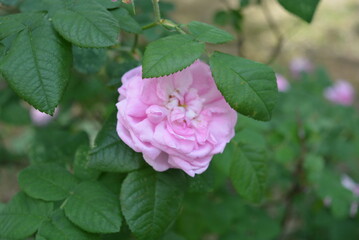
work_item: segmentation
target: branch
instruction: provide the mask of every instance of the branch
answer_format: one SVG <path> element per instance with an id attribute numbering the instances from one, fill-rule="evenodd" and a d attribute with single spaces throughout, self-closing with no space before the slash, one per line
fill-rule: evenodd
<path id="1" fill-rule="evenodd" d="M 267 60 L 266 59 L 266 64 L 271 64 L 278 56 L 281 51 L 283 45 L 284 39 L 283 35 L 282 35 L 278 26 L 274 20 L 268 7 L 265 2 L 264 0 L 261 5 L 263 13 L 268 23 L 270 29 L 276 38 L 277 40 L 277 42 Z"/>

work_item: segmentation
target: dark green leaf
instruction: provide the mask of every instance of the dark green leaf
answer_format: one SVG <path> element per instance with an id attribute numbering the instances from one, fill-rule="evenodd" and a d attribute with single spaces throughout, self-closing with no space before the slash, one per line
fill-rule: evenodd
<path id="1" fill-rule="evenodd" d="M 88 168 L 89 154 L 89 152 L 90 148 L 85 145 L 81 145 L 76 152 L 75 156 L 74 167 L 74 175 L 78 178 L 82 180 L 94 180 L 98 178 L 100 174 L 100 172 L 94 169 L 92 169 Z"/>
<path id="2" fill-rule="evenodd" d="M 236 134 L 232 141 L 234 145 L 232 156 L 232 163 L 230 171 L 230 176 L 234 186 L 239 193 L 245 198 L 254 202 L 258 202 L 263 196 L 265 189 L 265 185 L 267 178 L 268 167 L 267 164 L 267 157 L 265 153 L 265 149 L 262 136 L 250 130 L 244 130 Z"/>
<path id="3" fill-rule="evenodd" d="M 56 129 L 48 127 L 49 128 L 45 128 L 37 129 L 36 135 L 33 143 L 30 149 L 29 156 L 32 163 L 36 163 L 53 162 L 61 163 L 72 162 L 74 158 L 75 153 L 79 146 L 84 145 L 82 144 L 89 145 L 88 135 L 84 132 L 71 132 L 69 131 Z"/>
<path id="4" fill-rule="evenodd" d="M 10 203 L 6 205 L 0 213 L 0 239 L 23 239 L 33 234 L 38 228 L 43 220 L 46 220 L 53 208 L 53 204 L 44 202 L 40 200 L 36 200 L 29 197 L 25 193 L 20 192 L 14 197 Z"/>
<path id="5" fill-rule="evenodd" d="M 14 91 L 22 98 L 41 111 L 52 115 L 61 98 L 67 84 L 69 77 L 69 71 L 71 62 L 70 57 L 70 50 L 68 44 L 61 39 L 53 30 L 48 20 L 44 18 L 42 14 L 32 14 L 41 17 L 41 21 L 32 26 L 28 26 L 22 31 L 18 33 L 7 54 L 1 59 L 0 66 L 0 71 Z"/>
<path id="6" fill-rule="evenodd" d="M 148 78 L 159 77 L 171 74 L 181 70 L 189 66 L 197 59 L 201 56 L 205 48 L 205 44 L 196 41 L 189 36 L 185 35 L 174 35 L 168 37 L 162 38 L 149 44 L 146 49 L 144 54 L 143 63 L 143 78 Z"/>
<path id="7" fill-rule="evenodd" d="M 121 224 L 122 220 L 120 212 L 118 197 L 106 188 L 97 182 L 84 182 L 77 186 L 72 195 L 68 198 L 64 208 L 66 216 L 75 224 L 86 231 L 94 233 L 112 233 L 120 231 Z"/>
<path id="8" fill-rule="evenodd" d="M 43 222 L 40 227 L 36 236 L 36 239 L 57 240 L 94 240 L 99 239 L 99 236 L 85 232 L 74 225 L 67 219 L 62 210 L 58 210 L 53 213 L 52 218 Z"/>
<path id="9" fill-rule="evenodd" d="M 178 171 L 169 171 L 162 173 L 157 172 L 152 169 L 139 170 L 128 175 L 123 183 L 120 197 L 121 201 L 122 210 L 126 220 L 131 230 L 139 240 L 156 240 L 160 238 L 171 224 L 176 218 L 179 212 L 181 205 L 185 189 L 184 184 L 184 177 L 182 173 Z"/>
<path id="10" fill-rule="evenodd" d="M 117 7 L 123 6 L 122 0 L 113 1 L 111 0 L 95 0 L 103 6 L 108 9 L 119 8 Z"/>
<path id="11" fill-rule="evenodd" d="M 211 25 L 205 23 L 194 21 L 193 21 L 188 24 L 188 27 L 190 31 L 194 36 L 197 40 L 210 43 L 217 44 L 224 43 L 230 41 L 234 39 L 232 35 L 229 33 L 225 31 Z"/>
<path id="12" fill-rule="evenodd" d="M 299 1 L 295 0 L 278 0 L 279 3 L 288 11 L 299 17 L 305 21 L 309 23 L 311 22 L 315 13 L 315 12 L 320 0 L 303 0 Z"/>
<path id="13" fill-rule="evenodd" d="M 248 6 L 249 5 L 251 0 L 238 0 L 240 1 L 240 5 L 242 8 Z"/>
<path id="14" fill-rule="evenodd" d="M 77 184 L 76 178 L 72 175 L 64 168 L 54 164 L 40 164 L 38 165 L 30 166 L 22 171 L 19 175 L 19 184 L 22 189 L 30 196 L 34 198 L 41 199 L 47 201 L 56 201 L 61 200 L 69 196 L 71 191 Z"/>
<path id="15" fill-rule="evenodd" d="M 65 2 L 59 5 L 58 3 L 59 9 L 53 9 L 53 23 L 56 30 L 67 40 L 81 47 L 106 47 L 114 45 L 118 43 L 119 25 L 117 20 L 100 4 L 93 0 L 71 0 L 70 3 Z"/>
<path id="16" fill-rule="evenodd" d="M 210 59 L 210 64 L 213 76 L 217 84 L 217 86 L 231 107 L 241 114 L 248 116 L 257 120 L 267 121 L 271 119 L 271 114 L 277 100 L 278 94 L 275 75 L 272 69 L 265 65 L 238 57 L 218 52 L 215 52 Z"/>
<path id="17" fill-rule="evenodd" d="M 121 140 L 117 134 L 116 130 L 116 126 L 117 122 L 116 113 L 113 113 L 110 117 L 106 122 L 96 138 L 95 142 L 95 146 L 90 152 L 90 160 L 88 166 L 102 171 L 115 172 L 127 172 L 135 170 L 140 168 L 144 161 L 141 154 L 135 152 L 130 148 Z"/>
<path id="18" fill-rule="evenodd" d="M 41 11 L 45 11 L 47 10 L 46 6 L 43 1 L 44 0 L 23 0 L 21 4 L 20 5 L 20 11 L 23 12 L 32 12 Z"/>
<path id="19" fill-rule="evenodd" d="M 118 21 L 120 25 L 120 28 L 128 32 L 132 33 L 136 33 L 138 34 L 142 32 L 141 26 L 137 23 L 135 19 L 131 16 L 127 10 L 123 8 L 119 8 L 112 11 L 111 12 L 113 15 Z"/>
<path id="20" fill-rule="evenodd" d="M 81 48 L 73 45 L 72 49 L 74 64 L 75 69 L 80 72 L 89 74 L 93 73 L 97 73 L 106 62 L 106 49 L 102 48 Z"/>

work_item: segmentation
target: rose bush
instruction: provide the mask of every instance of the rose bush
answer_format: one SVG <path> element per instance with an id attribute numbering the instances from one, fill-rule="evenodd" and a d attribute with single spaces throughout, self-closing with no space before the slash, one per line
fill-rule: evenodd
<path id="1" fill-rule="evenodd" d="M 123 85 L 119 88 L 120 97 L 117 104 L 118 112 L 117 130 L 119 137 L 135 151 L 142 152 L 145 161 L 158 171 L 164 171 L 170 168 L 177 168 L 181 169 L 191 176 L 201 173 L 207 169 L 213 155 L 222 152 L 227 144 L 234 135 L 234 128 L 237 118 L 237 114 L 228 104 L 217 88 L 208 65 L 200 61 L 197 61 L 189 67 L 181 71 L 168 76 L 146 79 L 142 79 L 142 68 L 138 67 L 126 73 L 122 78 Z"/>

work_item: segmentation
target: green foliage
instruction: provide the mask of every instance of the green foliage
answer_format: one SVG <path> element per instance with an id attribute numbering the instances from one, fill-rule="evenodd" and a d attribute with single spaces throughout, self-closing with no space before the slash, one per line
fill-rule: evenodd
<path id="1" fill-rule="evenodd" d="M 218 52 L 215 52 L 210 59 L 210 64 L 213 76 L 219 89 L 232 108 L 242 114 L 258 120 L 267 121 L 271 119 L 271 113 L 277 101 L 277 93 L 276 78 L 272 70 L 265 65 L 238 57 Z"/>
<path id="2" fill-rule="evenodd" d="M 160 238 L 176 218 L 179 212 L 184 194 L 184 180 L 183 173 L 175 171 L 170 171 L 163 173 L 156 172 L 151 169 L 142 170 L 130 173 L 126 178 L 123 184 L 120 197 L 123 214 L 131 230 L 138 239 L 143 240 L 153 240 Z"/>
<path id="3" fill-rule="evenodd" d="M 230 41 L 234 39 L 232 35 L 225 31 L 208 24 L 196 21 L 193 21 L 188 24 L 188 27 L 191 33 L 197 40 L 210 43 L 217 44 L 224 43 Z"/>
<path id="4" fill-rule="evenodd" d="M 159 77 L 171 74 L 178 71 L 182 70 L 190 65 L 197 59 L 201 56 L 204 51 L 205 44 L 195 40 L 189 36 L 185 35 L 174 35 L 172 36 L 166 37 L 153 42 L 148 45 L 144 54 L 143 61 L 143 77 L 148 78 Z"/>
<path id="5" fill-rule="evenodd" d="M 11 202 L 4 207 L 0 213 L 0 239 L 22 239 L 28 237 L 33 234 L 37 230 L 40 225 L 42 221 L 47 219 L 53 207 L 53 204 L 33 199 L 29 197 L 24 193 L 20 192 L 13 198 Z"/>
<path id="6" fill-rule="evenodd" d="M 299 17 L 305 21 L 309 23 L 312 21 L 315 12 L 320 0 L 303 0 L 299 1 L 293 0 L 278 0 L 279 3 L 287 10 L 293 14 Z"/>
<path id="7" fill-rule="evenodd" d="M 119 205 L 118 198 L 110 191 L 99 183 L 94 181 L 89 181 L 82 183 L 75 188 L 72 195 L 66 200 L 64 208 L 66 216 L 76 225 L 89 232 L 94 233 L 111 233 L 120 231 L 122 220 Z"/>
<path id="8" fill-rule="evenodd" d="M 72 240 L 95 240 L 99 239 L 99 236 L 85 232 L 77 227 L 68 220 L 62 210 L 58 210 L 53 212 L 52 216 L 41 224 L 38 231 L 36 235 L 36 239 L 57 240 L 61 239 Z"/>
<path id="9" fill-rule="evenodd" d="M 123 142 L 118 136 L 116 130 L 117 119 L 115 113 L 113 113 L 106 122 L 96 138 L 95 143 L 95 147 L 91 149 L 90 154 L 90 159 L 88 165 L 90 168 L 94 168 L 102 171 L 113 172 L 129 172 L 137 169 L 141 167 L 143 161 L 142 154 L 136 153 Z"/>
<path id="10" fill-rule="evenodd" d="M 265 185 L 267 178 L 267 173 L 268 171 L 265 144 L 260 134 L 250 130 L 244 130 L 237 133 L 232 142 L 234 146 L 232 154 L 232 162 L 230 172 L 231 179 L 236 190 L 245 198 L 251 201 L 256 202 L 260 201 L 264 194 L 265 190 Z"/>
<path id="11" fill-rule="evenodd" d="M 89 158 L 89 154 L 90 148 L 85 145 L 81 145 L 77 150 L 75 155 L 74 166 L 74 176 L 82 180 L 94 180 L 98 178 L 101 173 L 101 172 L 95 169 L 92 169 L 88 167 Z"/>
<path id="12" fill-rule="evenodd" d="M 96 73 L 105 65 L 106 61 L 106 49 L 102 48 L 82 48 L 75 46 L 72 47 L 73 60 L 73 64 L 75 69 L 80 72 L 85 74 Z"/>
<path id="13" fill-rule="evenodd" d="M 140 34 L 142 31 L 141 27 L 137 22 L 129 13 L 126 9 L 122 8 L 118 8 L 112 11 L 111 10 L 112 15 L 117 19 L 120 25 L 120 28 L 126 31 L 131 33 L 135 33 Z"/>
<path id="14" fill-rule="evenodd" d="M 0 71 L 16 93 L 36 108 L 42 111 L 52 115 L 62 96 L 69 78 L 69 70 L 71 62 L 70 57 L 70 52 L 68 44 L 61 39 L 51 27 L 49 21 L 45 18 L 43 14 L 35 13 L 30 16 L 33 20 L 29 22 L 25 29 L 17 34 L 12 43 L 9 51 L 0 61 Z"/>
<path id="15" fill-rule="evenodd" d="M 51 6 L 50 12 L 53 19 L 53 24 L 55 28 L 60 34 L 63 37 L 67 40 L 81 47 L 106 47 L 114 45 L 118 42 L 119 25 L 117 20 L 103 7 L 94 0 L 73 0 L 66 2 L 56 0 L 56 3 Z"/>
<path id="16" fill-rule="evenodd" d="M 41 199 L 47 201 L 56 201 L 61 200 L 69 196 L 71 192 L 77 183 L 76 178 L 72 175 L 65 169 L 57 165 L 51 164 L 44 164 L 38 165 L 31 166 L 22 171 L 19 176 L 19 184 L 23 191 L 33 198 Z"/>

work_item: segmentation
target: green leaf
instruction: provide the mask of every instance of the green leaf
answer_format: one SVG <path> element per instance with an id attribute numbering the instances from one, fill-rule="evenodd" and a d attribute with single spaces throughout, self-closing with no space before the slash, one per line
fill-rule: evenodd
<path id="1" fill-rule="evenodd" d="M 46 219 L 52 210 L 53 208 L 53 204 L 33 199 L 29 197 L 24 193 L 20 192 L 12 199 L 10 203 L 6 205 L 0 213 L 0 239 L 23 239 L 30 236 L 38 229 L 42 221 Z"/>
<path id="2" fill-rule="evenodd" d="M 64 208 L 66 216 L 75 224 L 86 231 L 93 233 L 112 233 L 120 231 L 121 224 L 122 220 L 119 205 L 119 201 L 116 195 L 97 182 L 91 181 L 88 182 L 84 182 L 77 186 L 72 195 L 68 198 Z"/>
<path id="3" fill-rule="evenodd" d="M 205 44 L 196 41 L 189 36 L 185 35 L 175 35 L 163 38 L 162 38 L 149 44 L 146 49 L 144 54 L 143 63 L 143 78 L 148 78 L 159 77 L 171 74 L 176 72 L 182 70 L 190 65 L 197 59 L 201 56 L 205 48 Z"/>
<path id="4" fill-rule="evenodd" d="M 75 69 L 80 72 L 83 73 L 87 74 L 96 73 L 100 71 L 101 67 L 105 65 L 107 57 L 106 54 L 106 49 L 102 48 L 81 48 L 73 45 L 72 49 L 74 64 Z"/>
<path id="5" fill-rule="evenodd" d="M 44 5 L 44 0 L 23 0 L 19 7 L 21 12 L 29 12 L 46 11 L 47 9 L 45 3 Z"/>
<path id="6" fill-rule="evenodd" d="M 160 238 L 171 224 L 176 218 L 179 212 L 184 194 L 185 189 L 184 184 L 184 177 L 181 171 L 168 171 L 163 173 L 157 172 L 152 169 L 146 169 L 144 170 L 136 171 L 129 174 L 124 181 L 122 187 L 120 196 L 122 209 L 125 218 L 131 230 L 139 240 L 156 240 Z"/>
<path id="7" fill-rule="evenodd" d="M 122 141 L 117 134 L 116 130 L 116 126 L 117 122 L 116 113 L 113 113 L 105 123 L 103 127 L 96 138 L 95 142 L 95 146 L 90 152 L 90 159 L 88 165 L 90 168 L 94 168 L 102 171 L 113 172 L 129 172 L 137 169 L 141 167 L 144 162 L 141 154 L 135 152 Z"/>
<path id="8" fill-rule="evenodd" d="M 42 14 L 39 13 L 32 16 L 41 16 L 41 20 L 32 26 L 27 26 L 25 29 L 18 33 L 7 54 L 1 59 L 0 66 L 0 71 L 14 91 L 22 98 L 41 111 L 52 115 L 62 96 L 69 78 L 69 72 L 71 61 L 70 50 L 68 44 L 61 39 L 52 28 L 49 21 L 44 18 Z"/>
<path id="9" fill-rule="evenodd" d="M 190 31 L 195 38 L 200 41 L 216 44 L 224 43 L 230 41 L 234 39 L 232 35 L 229 33 L 223 30 L 208 24 L 196 21 L 193 21 L 188 24 L 188 27 Z"/>
<path id="10" fill-rule="evenodd" d="M 100 4 L 93 0 L 71 0 L 70 3 L 64 2 L 59 9 L 53 9 L 53 23 L 56 30 L 67 40 L 81 47 L 106 47 L 114 45 L 118 43 L 119 25 L 117 20 Z"/>
<path id="11" fill-rule="evenodd" d="M 142 28 L 141 27 L 136 21 L 129 13 L 126 9 L 122 8 L 119 8 L 112 11 L 111 12 L 113 16 L 117 19 L 120 25 L 120 28 L 128 32 L 132 33 L 136 33 L 138 34 L 142 32 Z"/>
<path id="12" fill-rule="evenodd" d="M 75 177 L 69 173 L 66 169 L 55 164 L 43 164 L 31 166 L 23 170 L 19 175 L 19 184 L 23 191 L 33 198 L 41 199 L 47 201 L 56 201 L 61 200 L 69 196 L 73 188 L 77 185 L 77 181 Z"/>
<path id="13" fill-rule="evenodd" d="M 78 147 L 84 144 L 87 145 L 89 144 L 89 140 L 87 134 L 84 132 L 73 132 L 48 127 L 46 128 L 41 128 L 37 129 L 35 138 L 29 152 L 29 156 L 32 163 L 42 163 L 47 162 L 66 163 L 72 162 L 75 154 Z"/>
<path id="14" fill-rule="evenodd" d="M 236 134 L 237 135 L 231 140 L 234 145 L 232 156 L 232 162 L 230 172 L 230 177 L 235 188 L 244 198 L 254 202 L 259 202 L 263 196 L 265 189 L 265 185 L 267 178 L 268 167 L 267 164 L 267 157 L 265 153 L 265 147 L 261 135 L 250 130 L 244 130 Z"/>
<path id="15" fill-rule="evenodd" d="M 0 40 L 1 40 L 9 36 L 17 33 L 24 29 L 28 26 L 30 26 L 33 24 L 34 20 L 35 22 L 39 20 L 39 17 L 42 17 L 42 15 L 36 14 L 11 14 L 13 15 L 9 15 L 0 17 Z"/>
<path id="16" fill-rule="evenodd" d="M 311 22 L 315 13 L 315 12 L 320 0 L 303 0 L 299 1 L 295 0 L 278 0 L 278 1 L 286 10 L 299 17 L 305 21 L 309 23 Z"/>
<path id="17" fill-rule="evenodd" d="M 62 210 L 58 210 L 53 213 L 52 218 L 43 222 L 40 227 L 36 236 L 36 239 L 57 240 L 94 240 L 99 239 L 99 236 L 85 232 L 74 225 L 67 219 Z"/>
<path id="18" fill-rule="evenodd" d="M 106 8 L 109 9 L 117 8 L 123 6 L 122 0 L 118 0 L 114 2 L 115 1 L 109 0 L 95 0 L 99 3 Z"/>
<path id="19" fill-rule="evenodd" d="M 238 57 L 218 52 L 215 52 L 210 59 L 210 64 L 213 76 L 217 84 L 217 86 L 231 107 L 241 114 L 248 116 L 257 120 L 267 121 L 271 119 L 271 114 L 277 100 L 278 94 L 275 75 L 272 69 L 265 65 L 252 61 Z"/>
<path id="20" fill-rule="evenodd" d="M 90 148 L 85 145 L 81 145 L 76 152 L 75 156 L 74 167 L 74 175 L 78 178 L 82 180 L 94 180 L 98 178 L 101 172 L 94 169 L 92 169 L 88 168 L 89 154 L 88 155 Z"/>

